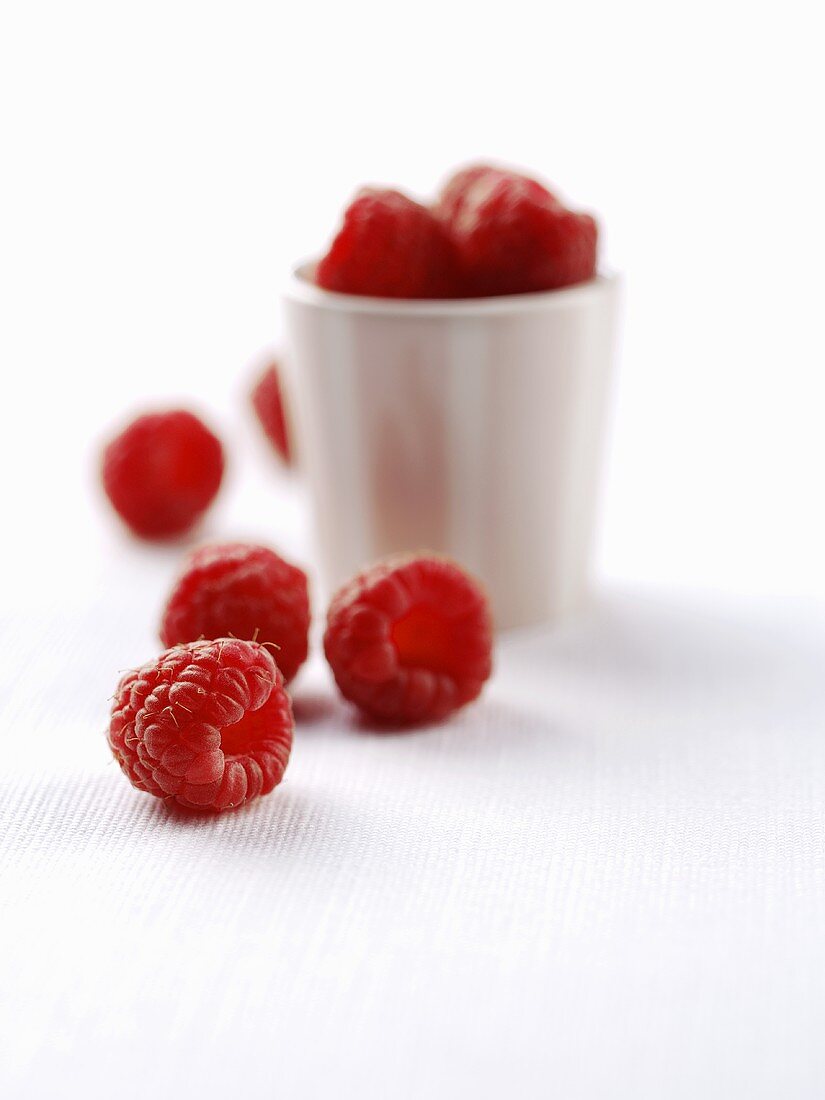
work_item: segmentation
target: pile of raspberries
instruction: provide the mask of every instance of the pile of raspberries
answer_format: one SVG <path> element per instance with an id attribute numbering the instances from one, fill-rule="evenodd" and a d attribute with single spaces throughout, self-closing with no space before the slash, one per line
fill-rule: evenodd
<path id="1" fill-rule="evenodd" d="M 355 295 L 409 299 L 474 298 L 554 290 L 587 281 L 596 274 L 598 227 L 592 216 L 567 209 L 557 197 L 538 181 L 514 171 L 489 165 L 477 165 L 460 170 L 449 179 L 432 205 L 421 205 L 395 189 L 362 188 L 344 212 L 343 225 L 314 272 L 317 284 L 325 289 Z"/>

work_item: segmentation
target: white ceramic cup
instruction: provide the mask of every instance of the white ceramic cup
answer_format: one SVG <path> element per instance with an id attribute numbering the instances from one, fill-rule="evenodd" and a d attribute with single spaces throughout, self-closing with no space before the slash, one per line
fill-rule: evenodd
<path id="1" fill-rule="evenodd" d="M 603 275 L 585 284 L 556 291 L 472 300 L 395 300 L 343 295 L 313 285 L 310 265 L 296 269 L 286 293 L 287 383 L 294 406 L 300 456 L 313 494 L 322 580 L 331 590 L 370 562 L 397 551 L 432 550 L 450 555 L 486 583 L 496 625 L 501 628 L 550 621 L 579 606 L 587 595 L 617 315 L 618 279 Z"/>

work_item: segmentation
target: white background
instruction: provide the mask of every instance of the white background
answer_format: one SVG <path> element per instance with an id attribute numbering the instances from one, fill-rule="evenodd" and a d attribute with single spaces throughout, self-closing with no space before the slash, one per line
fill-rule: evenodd
<path id="1" fill-rule="evenodd" d="M 241 1086 L 252 1096 L 811 1096 L 822 1095 L 825 735 L 823 596 L 825 592 L 822 273 L 823 214 L 821 41 L 813 4 L 655 3 L 361 4 L 5 2 L 0 17 L 0 321 L 2 517 L 3 896 L 6 978 L 0 985 L 0 1083 L 11 1098 L 68 1095 L 176 1095 L 189 1083 L 211 1097 Z M 627 274 L 623 357 L 600 551 L 601 599 L 591 616 L 557 631 L 506 640 L 488 701 L 447 727 L 401 741 L 360 737 L 317 663 L 303 678 L 304 724 L 285 787 L 256 812 L 188 831 L 129 790 L 108 765 L 100 734 L 118 670 L 153 654 L 155 616 L 181 550 L 136 548 L 110 520 L 94 490 L 97 442 L 128 409 L 174 397 L 196 402 L 231 445 L 229 485 L 204 534 L 262 537 L 299 556 L 307 538 L 301 483 L 279 477 L 243 407 L 250 367 L 279 338 L 278 289 L 291 262 L 323 246 L 348 195 L 362 182 L 389 182 L 426 195 L 457 162 L 489 156 L 536 169 L 603 222 L 604 261 Z"/>

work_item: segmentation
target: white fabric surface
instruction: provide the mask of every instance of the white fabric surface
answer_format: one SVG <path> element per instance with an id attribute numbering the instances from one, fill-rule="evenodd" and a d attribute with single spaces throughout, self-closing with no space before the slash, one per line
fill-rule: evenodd
<path id="1" fill-rule="evenodd" d="M 502 638 L 496 675 L 481 703 L 439 728 L 388 737 L 367 732 L 337 699 L 319 658 L 295 682 L 298 735 L 284 784 L 268 799 L 223 820 L 182 820 L 128 786 L 109 757 L 102 733 L 118 672 L 156 654 L 159 609 L 184 547 L 146 547 L 126 537 L 96 497 L 92 432 L 104 419 L 100 397 L 48 410 L 49 449 L 27 425 L 44 421 L 34 402 L 29 420 L 9 415 L 5 515 L 11 515 L 0 574 L 0 1097 L 21 1100 L 199 1096 L 440 1100 L 459 1098 L 811 1098 L 823 1095 L 825 1003 L 825 617 L 822 605 L 607 587 L 590 613 L 564 626 Z M 281 478 L 240 402 L 215 393 L 214 416 L 231 448 L 228 484 L 200 537 L 250 537 L 269 540 L 299 561 L 307 557 L 306 517 L 300 482 Z M 114 379 L 119 394 L 138 383 Z"/>
<path id="2" fill-rule="evenodd" d="M 157 607 L 179 551 L 135 547 L 90 510 L 75 529 L 71 577 L 54 561 L 37 592 L 8 592 L 2 640 L 2 979 L 0 983 L 0 1095 L 17 1100 L 56 1096 L 439 1098 L 468 1097 L 796 1098 L 822 1096 L 825 1073 L 825 876 L 825 633 L 820 608 L 779 602 L 757 604 L 608 590 L 589 614 L 565 626 L 503 638 L 495 678 L 481 703 L 439 728 L 400 735 L 371 734 L 336 699 L 320 661 L 296 682 L 297 739 L 285 782 L 271 797 L 224 819 L 183 820 L 129 787 L 108 757 L 102 733 L 117 670 L 151 654 Z"/>

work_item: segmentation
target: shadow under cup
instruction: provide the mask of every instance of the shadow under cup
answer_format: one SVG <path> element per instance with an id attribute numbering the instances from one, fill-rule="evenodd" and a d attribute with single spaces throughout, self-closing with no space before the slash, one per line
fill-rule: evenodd
<path id="1" fill-rule="evenodd" d="M 296 270 L 285 295 L 288 348 L 287 379 L 295 410 L 300 455 L 313 497 L 322 580 L 331 590 L 377 559 L 396 552 L 430 550 L 450 555 L 486 583 L 496 625 L 502 628 L 550 621 L 581 605 L 587 593 L 614 352 L 619 283 L 615 276 L 602 276 L 579 286 L 541 293 L 472 300 L 391 300 L 343 295 L 316 287 L 306 266 Z"/>

